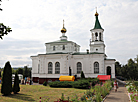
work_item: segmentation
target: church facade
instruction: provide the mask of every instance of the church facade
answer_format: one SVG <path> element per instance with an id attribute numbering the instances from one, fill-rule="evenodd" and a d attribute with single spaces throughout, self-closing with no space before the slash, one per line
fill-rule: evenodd
<path id="1" fill-rule="evenodd" d="M 65 34 L 67 30 L 66 29 L 64 26 L 64 20 L 63 23 L 63 27 L 61 30 L 62 35 L 60 38 L 60 40 L 52 42 L 45 43 L 46 49 L 46 53 L 44 54 L 39 54 L 36 56 L 31 56 L 32 62 L 32 77 L 34 82 L 37 82 L 42 83 L 45 81 L 49 82 L 58 80 L 61 74 L 62 75 L 69 75 L 69 67 L 71 70 L 71 74 L 77 76 L 77 78 L 80 78 L 81 72 L 82 70 L 84 73 L 86 78 L 90 77 L 93 78 L 97 77 L 99 75 L 111 75 L 112 78 L 115 78 L 115 59 L 108 59 L 105 53 L 105 46 L 103 36 L 104 29 L 102 28 L 98 19 L 98 14 L 96 10 L 95 17 L 96 17 L 95 24 L 94 28 L 90 30 L 91 34 L 91 38 L 92 40 L 90 42 L 90 50 L 88 50 L 85 52 L 80 52 L 80 45 L 72 41 L 70 41 L 68 40 L 66 35 Z"/>

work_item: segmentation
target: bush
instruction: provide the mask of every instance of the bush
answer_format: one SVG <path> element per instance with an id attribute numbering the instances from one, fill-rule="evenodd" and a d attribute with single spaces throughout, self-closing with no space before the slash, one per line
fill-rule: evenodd
<path id="1" fill-rule="evenodd" d="M 11 67 L 10 62 L 7 62 L 5 65 L 3 72 L 2 82 L 1 89 L 1 93 L 5 95 L 10 95 L 12 91 L 12 71 Z"/>
<path id="2" fill-rule="evenodd" d="M 43 84 L 45 86 L 47 86 L 47 82 L 45 80 Z"/>
<path id="3" fill-rule="evenodd" d="M 16 94 L 20 91 L 19 80 L 18 73 L 16 72 L 14 81 L 13 90 L 14 94 Z"/>
<path id="4" fill-rule="evenodd" d="M 79 80 L 75 82 L 74 81 L 73 87 L 76 88 L 82 89 L 86 89 L 90 88 L 90 84 L 88 80 Z"/>
<path id="5" fill-rule="evenodd" d="M 49 85 L 51 87 L 64 88 L 72 88 L 72 86 L 74 82 L 68 81 L 62 81 L 60 82 L 56 81 L 54 82 L 50 82 Z"/>
<path id="6" fill-rule="evenodd" d="M 81 79 L 85 78 L 85 76 L 82 70 L 81 72 Z"/>

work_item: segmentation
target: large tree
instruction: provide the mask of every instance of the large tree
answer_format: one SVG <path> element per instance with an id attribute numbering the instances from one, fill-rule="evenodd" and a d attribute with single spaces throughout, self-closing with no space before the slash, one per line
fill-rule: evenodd
<path id="1" fill-rule="evenodd" d="M 1 93 L 5 95 L 10 95 L 12 91 L 12 71 L 11 67 L 10 62 L 6 62 L 3 72 L 2 80 Z"/>
<path id="2" fill-rule="evenodd" d="M 128 63 L 122 66 L 120 66 L 122 65 L 118 62 L 115 63 L 116 73 L 117 76 L 121 76 L 128 79 L 134 80 L 138 80 L 138 57 L 136 58 L 134 59 L 136 60 L 130 59 L 129 58 Z"/>
<path id="3" fill-rule="evenodd" d="M 19 73 L 17 74 L 22 74 L 23 76 L 23 68 L 18 68 L 17 72 Z"/>
<path id="4" fill-rule="evenodd" d="M 3 36 L 8 34 L 8 33 L 12 31 L 11 28 L 6 26 L 2 23 L 0 23 L 0 38 L 2 39 Z"/>
<path id="5" fill-rule="evenodd" d="M 30 74 L 31 69 L 26 66 L 24 66 L 23 73 L 23 77 L 25 78 L 26 77 L 30 77 L 31 72 Z"/>
<path id="6" fill-rule="evenodd" d="M 16 71 L 14 82 L 13 90 L 14 94 L 16 94 L 20 91 L 19 80 L 18 73 Z"/>
<path id="7" fill-rule="evenodd" d="M 2 23 L 0 23 L 0 38 L 1 40 L 3 36 L 8 34 L 8 33 L 12 31 L 10 27 L 6 26 Z M 1 3 L 3 1 L 1 0 L 0 0 Z M 2 11 L 1 7 L 0 10 L 1 11 Z M 1 4 L 0 3 L 0 5 L 1 5 Z"/>
<path id="8" fill-rule="evenodd" d="M 116 62 L 115 63 L 115 72 L 116 76 L 121 76 L 122 72 L 121 74 L 122 70 L 121 72 L 122 69 L 120 68 L 122 68 L 120 63 L 118 61 Z"/>

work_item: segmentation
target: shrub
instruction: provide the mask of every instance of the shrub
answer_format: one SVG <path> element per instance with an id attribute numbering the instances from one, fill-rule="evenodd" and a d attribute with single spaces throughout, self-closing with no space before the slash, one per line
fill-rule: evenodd
<path id="1" fill-rule="evenodd" d="M 43 84 L 45 86 L 47 86 L 47 82 L 45 80 Z"/>
<path id="2" fill-rule="evenodd" d="M 96 102 L 101 102 L 102 100 L 100 92 L 99 91 L 96 95 Z"/>
<path id="3" fill-rule="evenodd" d="M 14 81 L 13 90 L 14 94 L 17 94 L 20 90 L 19 84 L 19 80 L 18 73 L 17 74 L 16 72 Z"/>
<path id="4" fill-rule="evenodd" d="M 49 85 L 51 87 L 64 88 L 72 88 L 72 86 L 74 82 L 68 81 L 62 81 L 60 82 L 56 81 L 54 82 L 50 82 Z"/>
<path id="5" fill-rule="evenodd" d="M 12 71 L 11 67 L 10 62 L 7 62 L 5 65 L 3 72 L 2 83 L 1 89 L 1 93 L 5 95 L 10 95 L 12 91 Z"/>
<path id="6" fill-rule="evenodd" d="M 85 94 L 81 97 L 81 101 L 85 101 L 83 102 L 88 101 L 86 99 L 86 95 Z"/>
<path id="7" fill-rule="evenodd" d="M 73 87 L 76 88 L 83 89 L 87 89 L 91 86 L 90 85 L 88 80 L 79 80 L 75 82 L 74 81 Z"/>
<path id="8" fill-rule="evenodd" d="M 81 72 L 81 79 L 85 78 L 85 76 L 82 70 Z"/>

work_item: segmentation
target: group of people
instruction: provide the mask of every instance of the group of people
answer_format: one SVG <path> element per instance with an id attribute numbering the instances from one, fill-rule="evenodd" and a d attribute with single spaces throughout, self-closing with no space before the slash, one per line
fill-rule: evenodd
<path id="1" fill-rule="evenodd" d="M 26 77 L 23 79 L 21 79 L 21 84 L 30 85 L 34 84 L 33 83 L 33 82 L 30 78 Z"/>

